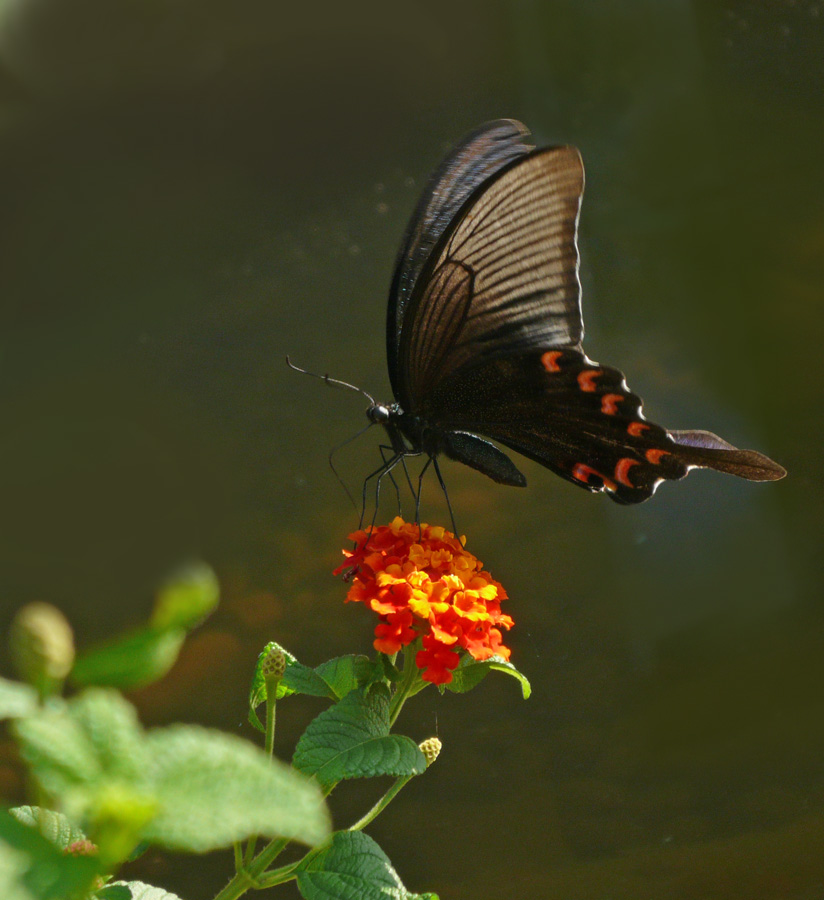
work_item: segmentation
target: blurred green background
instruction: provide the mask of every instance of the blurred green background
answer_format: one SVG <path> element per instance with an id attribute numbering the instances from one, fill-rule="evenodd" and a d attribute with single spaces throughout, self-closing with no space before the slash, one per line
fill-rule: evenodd
<path id="1" fill-rule="evenodd" d="M 365 425 L 363 400 L 290 373 L 283 356 L 391 399 L 383 354 L 385 303 L 395 252 L 419 191 L 447 148 L 480 122 L 503 115 L 522 118 L 542 143 L 576 143 L 588 167 L 580 242 L 588 355 L 623 369 L 651 419 L 674 428 L 701 427 L 773 456 L 791 473 L 780 484 L 755 485 L 700 471 L 638 508 L 619 508 L 519 459 L 531 485 L 525 492 L 502 488 L 461 466 L 445 463 L 452 499 L 471 548 L 511 593 L 513 659 L 536 686 L 527 703 L 508 679 L 491 679 L 468 697 L 420 695 L 399 725 L 417 740 L 437 732 L 445 746 L 436 767 L 411 785 L 371 829 L 410 888 L 457 898 L 824 898 L 824 613 L 822 609 L 821 354 L 824 330 L 824 3 L 810 0 L 545 0 L 285 4 L 252 0 L 0 0 L 0 627 L 27 600 L 59 604 L 86 643 L 145 619 L 155 585 L 181 560 L 197 556 L 215 565 L 223 584 L 223 608 L 193 640 L 169 678 L 136 696 L 147 725 L 183 718 L 245 733 L 244 694 L 259 646 L 276 638 L 308 663 L 370 647 L 372 623 L 362 610 L 341 607 L 346 587 L 329 576 L 357 516 L 326 465 L 329 449 Z M 230 872 L 228 853 L 202 860 L 148 854 L 131 873 L 195 900 L 212 896 Z M 379 459 L 372 432 L 341 452 L 338 465 L 354 488 Z M 307 701 L 280 712 L 278 750 L 284 756 L 317 707 Z M 361 785 L 346 785 L 333 805 L 342 826 L 366 808 Z M 0 788 L 13 800 L 20 787 L 11 765 L 0 763 Z M 434 488 L 424 500 L 427 519 L 446 522 L 442 499 Z"/>

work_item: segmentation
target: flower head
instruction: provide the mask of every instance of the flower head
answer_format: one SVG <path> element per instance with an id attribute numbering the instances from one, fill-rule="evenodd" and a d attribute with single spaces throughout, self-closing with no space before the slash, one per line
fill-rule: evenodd
<path id="1" fill-rule="evenodd" d="M 483 660 L 495 655 L 508 659 L 511 651 L 502 644 L 502 629 L 510 629 L 514 620 L 501 612 L 500 603 L 508 597 L 503 587 L 484 570 L 481 561 L 464 549 L 463 541 L 441 527 L 408 523 L 397 516 L 390 525 L 357 531 L 349 536 L 355 543 L 354 550 L 343 550 L 346 562 L 334 571 L 351 580 L 347 602 L 364 602 L 381 619 L 375 630 L 374 648 L 385 654 L 393 654 L 420 638 L 422 649 L 416 653 L 416 663 L 424 679 L 437 684 L 449 683 L 463 650 L 477 660 Z"/>

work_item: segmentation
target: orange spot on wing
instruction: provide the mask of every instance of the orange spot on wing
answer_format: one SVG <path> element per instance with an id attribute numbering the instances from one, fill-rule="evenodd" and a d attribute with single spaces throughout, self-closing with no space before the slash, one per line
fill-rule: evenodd
<path id="1" fill-rule="evenodd" d="M 580 389 L 585 392 L 595 392 L 596 390 L 595 380 L 603 374 L 601 370 L 584 370 L 579 374 L 577 379 Z"/>
<path id="2" fill-rule="evenodd" d="M 618 412 L 618 408 L 617 404 L 624 400 L 623 395 L 611 393 L 603 396 L 601 400 L 601 412 L 608 415 L 614 415 Z"/>
<path id="3" fill-rule="evenodd" d="M 646 451 L 645 456 L 650 463 L 654 465 L 660 464 L 662 458 L 671 454 L 667 451 L 659 449 L 650 449 Z"/>
<path id="4" fill-rule="evenodd" d="M 635 421 L 629 424 L 627 428 L 627 433 L 632 436 L 636 437 L 640 437 L 644 431 L 649 429 L 649 425 L 643 422 Z"/>
<path id="5" fill-rule="evenodd" d="M 632 466 L 641 464 L 638 461 L 630 458 L 621 458 L 617 464 L 615 470 L 615 478 L 617 482 L 631 488 L 635 486 L 629 481 L 628 473 Z"/>
<path id="6" fill-rule="evenodd" d="M 590 478 L 594 475 L 598 477 L 603 483 L 604 488 L 610 491 L 615 491 L 617 487 L 615 483 L 593 468 L 583 463 L 578 463 L 573 467 L 572 474 L 574 478 L 584 484 L 589 485 Z"/>
<path id="7" fill-rule="evenodd" d="M 563 356 L 563 351 L 554 350 L 556 351 L 546 351 L 541 357 L 542 364 L 546 371 L 550 373 L 557 373 L 561 371 L 561 369 L 557 362 L 559 358 Z"/>

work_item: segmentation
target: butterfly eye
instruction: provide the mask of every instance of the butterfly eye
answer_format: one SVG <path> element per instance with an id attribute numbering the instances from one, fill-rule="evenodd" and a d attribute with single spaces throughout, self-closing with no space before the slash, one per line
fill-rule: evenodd
<path id="1" fill-rule="evenodd" d="M 372 423 L 377 424 L 383 424 L 389 421 L 390 417 L 390 411 L 387 406 L 380 404 L 374 404 L 367 409 L 367 416 Z"/>

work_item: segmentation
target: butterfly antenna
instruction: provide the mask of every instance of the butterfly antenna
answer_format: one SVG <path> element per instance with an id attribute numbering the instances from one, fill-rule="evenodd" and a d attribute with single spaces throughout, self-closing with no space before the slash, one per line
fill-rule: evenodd
<path id="1" fill-rule="evenodd" d="M 328 374 L 322 374 L 311 372 L 295 365 L 291 361 L 287 354 L 286 359 L 287 365 L 293 370 L 299 373 L 308 375 L 322 380 L 327 384 L 331 386 L 341 387 L 355 391 L 361 394 L 369 400 L 370 404 L 376 405 L 376 402 L 372 396 L 364 390 L 356 386 L 338 379 L 333 378 Z"/>

